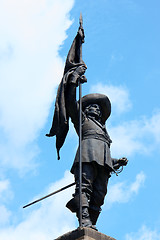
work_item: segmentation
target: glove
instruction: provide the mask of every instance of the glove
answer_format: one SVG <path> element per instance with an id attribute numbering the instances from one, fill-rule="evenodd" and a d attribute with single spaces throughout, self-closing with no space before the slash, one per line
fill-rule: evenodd
<path id="1" fill-rule="evenodd" d="M 128 159 L 125 157 L 118 159 L 117 163 L 121 166 L 126 166 L 128 162 Z"/>
<path id="2" fill-rule="evenodd" d="M 87 68 L 86 65 L 82 65 L 78 67 L 77 67 L 73 74 L 74 76 L 74 74 L 80 76 L 84 75 L 85 72 Z"/>
<path id="3" fill-rule="evenodd" d="M 78 82 L 80 78 L 80 83 L 84 83 L 88 81 L 87 80 L 84 74 L 87 68 L 86 65 L 82 65 L 78 67 L 77 67 L 75 71 L 73 72 L 69 82 L 70 83 L 76 84 L 76 86 L 78 86 Z"/>

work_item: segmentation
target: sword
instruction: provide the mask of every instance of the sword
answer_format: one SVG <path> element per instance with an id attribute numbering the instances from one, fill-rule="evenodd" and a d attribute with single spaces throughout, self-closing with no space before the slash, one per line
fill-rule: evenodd
<path id="1" fill-rule="evenodd" d="M 49 194 L 45 196 L 30 203 L 22 207 L 24 208 L 28 207 L 32 205 L 45 199 L 51 196 L 64 190 L 70 187 L 75 185 L 77 183 L 75 182 L 72 183 L 64 187 Z"/>

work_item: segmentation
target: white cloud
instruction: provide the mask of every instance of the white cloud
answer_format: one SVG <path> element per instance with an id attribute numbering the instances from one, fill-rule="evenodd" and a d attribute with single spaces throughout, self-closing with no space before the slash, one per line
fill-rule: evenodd
<path id="1" fill-rule="evenodd" d="M 127 89 L 121 86 L 117 87 L 118 86 L 106 85 L 102 85 L 100 82 L 99 84 L 92 86 L 90 93 L 91 92 L 96 92 L 104 94 L 108 96 L 111 102 L 112 107 L 113 111 L 114 112 L 120 114 L 124 112 L 129 110 L 131 107 L 131 102 L 129 98 L 129 94 Z"/>
<path id="2" fill-rule="evenodd" d="M 32 206 L 27 209 L 23 209 L 24 217 L 22 221 L 16 225 L 10 225 L 9 227 L 1 228 L 0 233 L 1 239 L 6 240 L 18 240 L 22 239 L 22 235 L 24 240 L 39 240 L 54 239 L 63 234 L 67 232 L 76 228 L 75 224 L 76 218 L 65 206 L 66 202 L 71 198 L 74 191 L 72 187 L 45 200 L 40 203 L 37 203 L 37 210 Z M 48 194 L 64 186 L 73 182 L 73 176 L 67 171 L 64 176 L 64 178 L 49 186 L 47 190 L 43 192 L 41 196 L 35 196 L 36 199 Z"/>
<path id="3" fill-rule="evenodd" d="M 131 233 L 127 234 L 125 239 L 128 240 L 136 240 L 134 239 L 139 240 L 160 240 L 160 231 L 155 230 L 151 230 L 151 229 L 144 225 L 139 229 L 140 230 L 136 233 Z"/>
<path id="4" fill-rule="evenodd" d="M 10 183 L 8 179 L 4 180 L 0 180 L 0 203 L 5 201 L 6 203 L 6 199 L 11 199 L 13 196 L 13 192 L 12 194 Z"/>
<path id="5" fill-rule="evenodd" d="M 11 215 L 11 211 L 8 210 L 4 205 L 0 205 L 0 225 L 1 227 L 5 225 L 9 222 Z"/>
<path id="6" fill-rule="evenodd" d="M 160 143 L 160 109 L 159 111 L 157 110 L 151 118 L 152 119 L 145 119 L 145 130 L 149 133 L 154 136 L 156 143 Z"/>
<path id="7" fill-rule="evenodd" d="M 120 156 L 130 156 L 136 152 L 143 153 L 147 151 L 148 151 L 143 141 L 142 133 L 141 135 L 140 132 L 142 132 L 143 128 L 143 124 L 141 125 L 142 124 L 138 121 L 131 121 L 129 122 L 121 123 L 121 125 L 110 127 L 109 131 L 111 138 L 113 142 L 111 149 L 112 149 L 112 155 L 119 157 Z"/>
<path id="8" fill-rule="evenodd" d="M 149 118 L 144 117 L 138 120 L 120 123 L 122 124 L 120 126 L 110 127 L 109 132 L 113 141 L 112 148 L 112 152 L 114 156 L 130 156 L 135 153 L 148 154 L 150 153 L 158 147 L 160 142 L 160 112 L 158 111 L 155 113 Z"/>
<path id="9" fill-rule="evenodd" d="M 71 24 L 69 17 L 69 12 L 73 6 L 74 0 L 55 0 L 51 1 L 43 0 L 27 0 L 23 1 L 17 0 L 13 1 L 8 0 L 0 2 L 0 22 L 5 24 L 0 25 L 1 38 L 0 41 L 0 77 L 1 81 L 0 96 L 0 132 L 1 136 L 0 145 L 0 161 L 3 166 L 7 166 L 17 168 L 22 170 L 32 166 L 33 157 L 38 153 L 38 149 L 36 145 L 33 141 L 37 138 L 39 131 L 45 124 L 51 104 L 55 95 L 55 88 L 62 77 L 63 67 L 63 61 L 59 55 L 58 51 L 66 37 L 66 31 Z"/>
<path id="10" fill-rule="evenodd" d="M 1 227 L 8 223 L 10 219 L 11 215 L 11 212 L 6 208 L 4 204 L 5 204 L 10 201 L 13 197 L 13 192 L 11 190 L 10 183 L 8 179 L 4 180 L 1 180 L 0 183 L 0 225 Z"/>
<path id="11" fill-rule="evenodd" d="M 4 191 L 8 189 L 9 183 L 9 181 L 7 180 L 2 180 L 4 181 L 0 181 L 0 197 L 3 197 L 1 196 Z"/>
<path id="12" fill-rule="evenodd" d="M 116 126 L 110 125 L 109 128 L 109 133 L 113 142 L 111 146 L 113 157 L 126 156 L 130 156 L 136 153 L 148 154 L 158 146 L 160 142 L 160 110 L 156 110 L 150 118 L 144 116 L 136 120 L 132 120 L 127 122 L 121 122 L 121 124 Z M 128 90 L 125 88 L 120 86 L 120 87 L 109 85 L 103 85 L 100 83 L 95 85 L 91 88 L 91 92 L 98 92 L 106 95 L 110 98 L 112 106 L 112 113 L 119 114 L 124 112 L 130 110 L 132 104 L 130 99 Z"/>
<path id="13" fill-rule="evenodd" d="M 125 182 L 120 182 L 110 186 L 109 188 L 108 195 L 106 199 L 106 207 L 109 208 L 111 207 L 113 203 L 125 203 L 129 201 L 135 194 L 138 194 L 139 189 L 142 187 L 145 181 L 145 175 L 143 172 L 139 172 L 141 173 L 137 174 L 136 179 L 134 182 L 129 185 Z"/>
<path id="14" fill-rule="evenodd" d="M 135 182 L 133 182 L 130 186 L 130 190 L 129 199 L 131 197 L 131 193 L 133 193 L 137 194 L 141 186 L 143 186 L 143 185 L 145 181 L 146 176 L 145 175 L 143 172 L 139 172 L 141 173 L 137 174 Z"/>

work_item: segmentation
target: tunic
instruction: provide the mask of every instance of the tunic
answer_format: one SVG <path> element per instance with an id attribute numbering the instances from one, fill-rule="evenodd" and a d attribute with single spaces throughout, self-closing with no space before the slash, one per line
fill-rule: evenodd
<path id="1" fill-rule="evenodd" d="M 82 163 L 86 163 L 95 162 L 102 166 L 106 167 L 110 172 L 114 171 L 113 166 L 113 162 L 110 153 L 110 145 L 112 141 L 111 140 L 109 136 L 105 127 L 105 125 L 98 121 L 93 117 L 89 115 L 86 115 L 84 111 L 82 113 L 83 118 L 82 123 Z M 66 104 L 68 116 L 70 117 L 77 133 L 78 135 L 79 131 L 79 104 L 77 100 L 76 99 L 76 89 L 75 78 L 73 77 L 70 81 L 66 94 L 66 100 L 67 104 Z M 78 148 L 71 171 L 74 175 L 74 170 L 75 166 L 79 161 L 79 148 Z"/>
<path id="2" fill-rule="evenodd" d="M 112 171 L 113 169 L 113 162 L 110 153 L 110 146 L 111 140 L 109 136 L 105 127 L 103 126 L 97 121 L 89 117 L 85 117 L 82 126 L 82 163 L 85 162 L 91 162 L 93 161 L 98 163 L 99 165 L 104 166 L 108 169 Z M 75 164 L 79 162 L 79 148 L 78 148 L 73 165 L 70 172 L 74 173 L 74 170 Z"/>

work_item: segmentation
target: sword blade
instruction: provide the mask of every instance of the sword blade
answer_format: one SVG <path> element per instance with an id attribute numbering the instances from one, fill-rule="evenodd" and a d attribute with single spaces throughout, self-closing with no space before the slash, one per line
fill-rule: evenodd
<path id="1" fill-rule="evenodd" d="M 22 207 L 24 208 L 28 207 L 34 204 L 47 198 L 51 196 L 64 190 L 76 184 L 76 182 L 72 183 L 64 187 L 49 194 L 45 196 L 30 203 Z"/>

